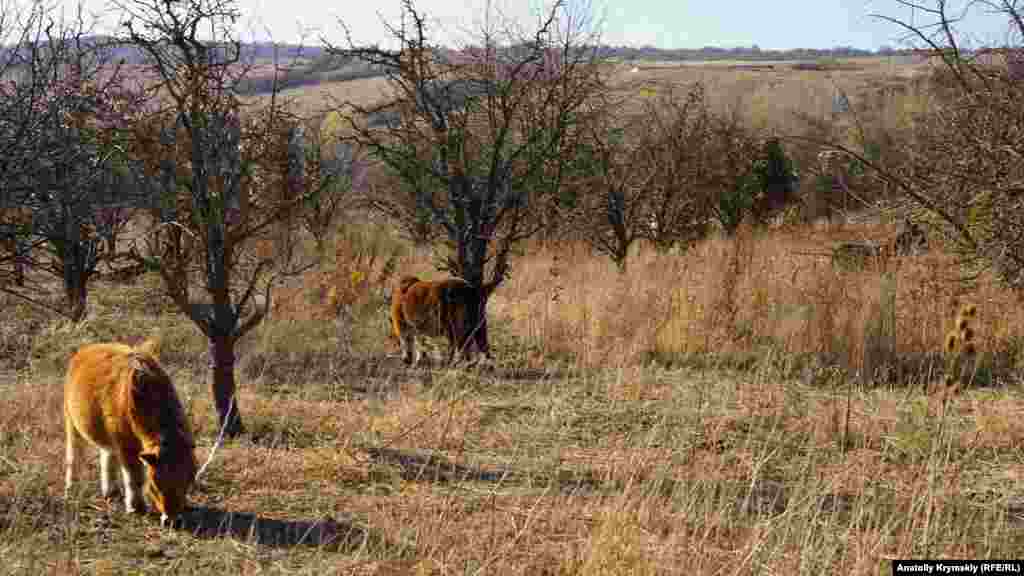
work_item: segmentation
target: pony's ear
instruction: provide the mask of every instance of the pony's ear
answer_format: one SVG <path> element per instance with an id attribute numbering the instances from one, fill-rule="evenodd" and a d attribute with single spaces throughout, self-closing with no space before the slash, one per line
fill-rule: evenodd
<path id="1" fill-rule="evenodd" d="M 154 358 L 159 358 L 160 346 L 160 337 L 151 337 L 135 347 L 136 351 L 152 356 Z"/>

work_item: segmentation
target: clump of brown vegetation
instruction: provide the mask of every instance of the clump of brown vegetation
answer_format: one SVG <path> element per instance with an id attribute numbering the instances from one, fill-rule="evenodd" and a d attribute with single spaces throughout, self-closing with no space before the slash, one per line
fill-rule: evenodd
<path id="1" fill-rule="evenodd" d="M 320 269 L 313 274 L 306 275 L 302 284 L 303 295 L 290 290 L 283 295 L 282 312 L 293 317 L 336 317 L 344 313 L 359 317 L 358 308 L 362 306 L 380 307 L 382 299 L 387 298 L 398 267 L 404 259 L 407 248 L 390 233 L 378 225 L 354 225 L 339 229 L 335 235 L 333 257 L 322 262 Z"/>

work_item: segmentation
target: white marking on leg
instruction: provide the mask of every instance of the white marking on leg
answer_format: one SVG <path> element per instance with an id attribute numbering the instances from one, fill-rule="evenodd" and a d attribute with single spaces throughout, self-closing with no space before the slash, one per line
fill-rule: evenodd
<path id="1" fill-rule="evenodd" d="M 77 443 L 74 437 L 75 432 L 69 431 L 67 435 L 66 444 L 66 466 L 65 489 L 65 497 L 69 496 L 75 473 L 75 468 L 77 464 Z"/>
<path id="2" fill-rule="evenodd" d="M 141 502 L 141 495 L 138 490 L 141 486 L 136 486 L 134 481 L 128 468 L 122 464 L 121 468 L 125 494 L 125 506 L 128 513 L 133 513 L 139 510 Z"/>
<path id="3" fill-rule="evenodd" d="M 403 338 L 405 362 L 415 365 L 416 359 L 415 335 L 408 331 Z"/>
<path id="4" fill-rule="evenodd" d="M 101 448 L 99 451 L 101 495 L 105 498 L 110 496 L 115 473 L 112 464 L 114 457 L 112 451 Z"/>

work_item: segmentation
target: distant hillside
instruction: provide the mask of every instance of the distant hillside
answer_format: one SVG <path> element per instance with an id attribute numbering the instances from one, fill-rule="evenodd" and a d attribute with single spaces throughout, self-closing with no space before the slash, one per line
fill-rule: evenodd
<path id="1" fill-rule="evenodd" d="M 763 50 L 756 47 L 727 49 L 711 47 L 692 49 L 669 50 L 650 47 L 631 48 L 627 47 L 603 46 L 598 51 L 601 57 L 621 60 L 696 61 L 734 60 L 747 61 L 813 61 L 825 59 L 867 57 L 884 54 L 897 55 L 905 52 L 890 50 L 875 52 L 847 47 L 828 49 Z M 359 60 L 330 54 L 318 47 L 301 48 L 296 46 L 283 46 L 278 48 L 278 61 L 288 69 L 279 71 L 277 81 L 279 88 L 291 88 L 374 77 L 385 73 L 382 69 Z M 260 94 L 270 92 L 275 82 L 272 68 L 266 67 L 250 75 L 239 89 L 245 94 Z M 247 45 L 244 53 L 257 59 L 272 59 L 274 47 L 269 44 Z"/>
<path id="2" fill-rule="evenodd" d="M 805 48 L 786 50 L 762 49 L 756 45 L 746 47 L 725 48 L 709 46 L 700 48 L 664 49 L 651 46 L 632 47 L 624 46 L 601 46 L 600 51 L 602 56 L 627 60 L 639 59 L 672 61 L 683 60 L 803 60 L 825 58 L 847 58 L 877 55 L 895 55 L 910 51 L 885 48 L 874 51 L 842 46 L 825 49 Z M 246 58 L 265 59 L 293 60 L 297 58 L 316 59 L 326 54 L 324 48 L 317 45 L 303 46 L 288 44 L 274 44 L 270 42 L 243 43 L 243 54 Z M 85 41 L 97 45 L 108 44 L 111 55 L 130 64 L 142 63 L 143 56 L 136 48 L 113 45 L 111 37 L 95 36 Z M 2 48 L 1 52 L 10 48 Z"/>
<path id="3" fill-rule="evenodd" d="M 330 54 L 321 46 L 305 46 L 261 42 L 242 44 L 242 61 L 256 65 L 239 88 L 242 93 L 251 95 L 267 93 L 276 85 L 281 89 L 366 78 L 382 75 L 383 70 L 358 60 Z M 645 60 L 670 61 L 713 61 L 717 60 L 764 61 L 811 61 L 833 58 L 850 58 L 883 55 L 898 55 L 908 52 L 885 49 L 875 52 L 848 47 L 823 49 L 763 50 L 756 46 L 729 48 L 707 47 L 696 49 L 663 49 L 651 46 L 634 47 L 618 46 L 602 46 L 597 50 L 602 57 L 626 61 Z M 96 36 L 85 41 L 103 49 L 111 61 L 134 65 L 145 64 L 144 54 L 137 48 L 116 44 L 110 37 Z M 0 48 L 0 58 L 5 58 L 12 48 Z M 278 67 L 275 74 L 275 62 Z"/>
<path id="4" fill-rule="evenodd" d="M 601 47 L 602 56 L 626 60 L 695 61 L 733 60 L 748 60 L 752 61 L 769 60 L 775 61 L 786 60 L 815 60 L 825 58 L 851 58 L 884 55 L 900 55 L 907 51 L 883 48 L 876 52 L 849 47 L 836 47 L 828 49 L 803 48 L 788 50 L 764 50 L 755 45 L 748 47 L 722 48 L 714 47 L 705 47 L 697 49 L 663 49 L 651 46 L 633 47 L 619 47 L 611 46 Z"/>
<path id="5" fill-rule="evenodd" d="M 291 61 L 299 58 L 306 59 L 318 58 L 324 54 L 323 48 L 319 46 L 303 46 L 287 44 L 275 44 L 267 42 L 259 43 L 246 43 L 242 45 L 242 55 L 244 60 L 271 60 L 275 58 L 283 62 Z M 110 38 L 100 37 L 94 37 L 89 40 L 96 45 L 107 45 L 108 55 L 119 60 L 123 59 L 127 64 L 140 64 L 144 62 L 144 56 L 139 49 L 129 46 L 115 46 Z"/>

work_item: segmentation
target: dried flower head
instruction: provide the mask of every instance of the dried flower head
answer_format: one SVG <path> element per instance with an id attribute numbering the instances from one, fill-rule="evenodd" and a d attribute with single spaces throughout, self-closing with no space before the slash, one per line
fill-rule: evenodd
<path id="1" fill-rule="evenodd" d="M 944 349 L 946 353 L 951 354 L 955 352 L 957 348 L 959 340 L 959 336 L 957 332 L 949 332 L 946 336 L 945 340 Z"/>

